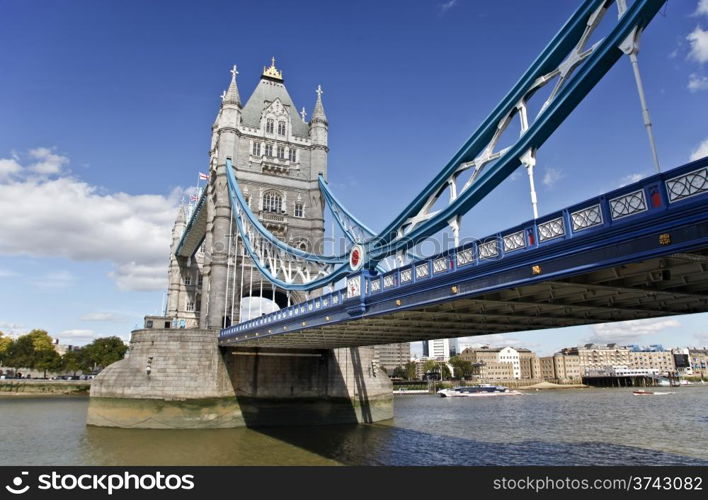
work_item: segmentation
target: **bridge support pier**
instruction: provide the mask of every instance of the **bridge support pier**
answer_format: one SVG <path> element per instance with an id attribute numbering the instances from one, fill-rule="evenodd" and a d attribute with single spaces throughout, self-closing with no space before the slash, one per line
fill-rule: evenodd
<path id="1" fill-rule="evenodd" d="M 318 425 L 371 422 L 393 418 L 392 386 L 386 374 L 372 364 L 374 348 L 344 348 L 331 350 L 301 349 L 296 350 L 252 348 L 220 349 L 217 342 L 217 333 L 212 330 L 185 329 L 133 331 L 128 357 L 106 368 L 93 382 L 87 418 L 87 425 L 132 428 L 216 428 L 300 425 Z"/>

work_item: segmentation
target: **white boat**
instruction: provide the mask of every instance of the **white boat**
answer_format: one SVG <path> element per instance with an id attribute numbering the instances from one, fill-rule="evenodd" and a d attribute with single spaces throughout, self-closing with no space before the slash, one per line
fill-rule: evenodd
<path id="1" fill-rule="evenodd" d="M 456 387 L 449 389 L 441 389 L 436 393 L 442 397 L 482 397 L 501 396 L 522 395 L 522 393 L 515 390 L 511 390 L 504 386 L 498 386 L 487 384 L 482 384 L 474 386 L 466 386 Z"/>
<path id="2" fill-rule="evenodd" d="M 633 390 L 633 395 L 639 396 L 658 395 L 665 395 L 672 394 L 672 392 L 661 392 L 655 391 L 639 390 L 635 390 L 634 392 Z"/>

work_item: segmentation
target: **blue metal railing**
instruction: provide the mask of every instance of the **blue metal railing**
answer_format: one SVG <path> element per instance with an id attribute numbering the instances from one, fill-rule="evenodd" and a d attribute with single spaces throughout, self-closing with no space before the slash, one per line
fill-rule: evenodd
<path id="1" fill-rule="evenodd" d="M 427 258 L 415 261 L 385 274 L 373 275 L 360 272 L 347 276 L 347 281 L 361 276 L 361 296 L 347 297 L 347 289 L 342 289 L 230 327 L 221 331 L 220 338 L 227 339 L 260 329 L 259 335 L 272 334 L 277 324 L 340 307 L 344 304 L 393 290 L 401 290 L 422 281 L 463 269 L 478 267 L 513 258 L 531 251 L 560 244 L 572 240 L 585 240 L 608 228 L 643 223 L 651 225 L 653 216 L 659 212 L 671 210 L 674 205 L 705 204 L 708 193 L 708 157 L 696 161 L 660 174 L 656 174 L 634 183 L 503 231 Z M 479 248 L 494 243 L 497 252 L 486 252 Z M 509 239 L 509 235 L 520 235 L 519 238 Z M 561 220 L 561 225 L 550 224 Z"/>

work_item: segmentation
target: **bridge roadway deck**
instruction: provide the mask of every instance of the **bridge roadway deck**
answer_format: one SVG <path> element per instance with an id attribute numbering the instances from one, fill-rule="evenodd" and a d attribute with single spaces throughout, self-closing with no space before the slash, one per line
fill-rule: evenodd
<path id="1" fill-rule="evenodd" d="M 299 348 L 334 348 L 532 330 L 704 312 L 708 311 L 708 158 L 647 179 L 475 243 L 403 267 L 381 276 L 371 276 L 364 272 L 347 278 L 360 281 L 361 295 L 341 290 L 220 331 L 220 344 L 225 346 Z"/>

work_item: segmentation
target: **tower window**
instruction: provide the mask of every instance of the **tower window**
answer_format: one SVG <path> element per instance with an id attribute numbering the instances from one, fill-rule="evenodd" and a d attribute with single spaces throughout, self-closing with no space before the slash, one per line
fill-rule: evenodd
<path id="1" fill-rule="evenodd" d="M 277 149 L 277 157 L 280 159 L 285 159 L 285 150 L 284 146 L 278 146 Z"/>
<path id="2" fill-rule="evenodd" d="M 300 218 L 304 217 L 304 207 L 302 203 L 296 203 L 294 213 L 295 217 L 300 217 Z"/>
<path id="3" fill-rule="evenodd" d="M 184 284 L 188 286 L 192 284 L 192 281 L 191 276 L 188 275 L 184 277 Z"/>
<path id="4" fill-rule="evenodd" d="M 266 124 L 266 132 L 272 134 L 274 130 L 274 120 L 272 119 L 267 119 Z"/>
<path id="5" fill-rule="evenodd" d="M 280 213 L 282 210 L 282 198 L 277 192 L 269 191 L 263 194 L 263 210 L 267 212 L 271 212 Z"/>
<path id="6" fill-rule="evenodd" d="M 270 157 L 274 156 L 273 155 L 273 145 L 271 144 L 266 144 L 265 147 L 265 156 Z"/>
<path id="7" fill-rule="evenodd" d="M 278 135 L 284 136 L 286 132 L 286 125 L 284 121 L 279 121 L 278 124 Z"/>
<path id="8" fill-rule="evenodd" d="M 290 147 L 288 156 L 290 161 L 295 162 L 297 161 L 297 151 L 295 148 L 291 148 Z"/>
<path id="9" fill-rule="evenodd" d="M 259 142 L 254 142 L 253 145 L 253 155 L 256 156 L 260 156 L 261 154 L 261 143 Z"/>
<path id="10" fill-rule="evenodd" d="M 188 298 L 186 302 L 186 305 L 185 310 L 188 312 L 194 312 L 195 306 L 195 305 L 193 300 Z"/>

